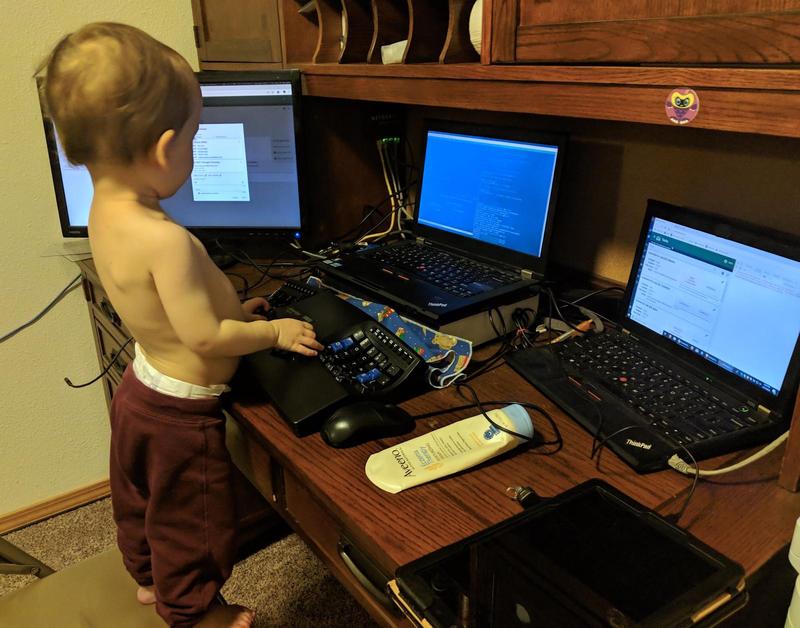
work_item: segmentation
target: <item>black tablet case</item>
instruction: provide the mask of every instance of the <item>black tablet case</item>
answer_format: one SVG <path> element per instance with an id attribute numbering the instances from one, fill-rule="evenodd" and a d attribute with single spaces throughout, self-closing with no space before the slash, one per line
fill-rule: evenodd
<path id="1" fill-rule="evenodd" d="M 416 616 L 433 626 L 535 626 L 540 627 L 559 626 L 667 627 L 713 625 L 746 604 L 743 568 L 601 480 L 591 480 L 553 498 L 547 499 L 506 521 L 398 569 L 396 579 L 400 597 Z"/>

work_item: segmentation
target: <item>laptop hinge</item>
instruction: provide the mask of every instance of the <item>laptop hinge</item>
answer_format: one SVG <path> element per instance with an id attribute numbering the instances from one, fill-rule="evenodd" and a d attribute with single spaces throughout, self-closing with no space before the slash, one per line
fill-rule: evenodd
<path id="1" fill-rule="evenodd" d="M 534 275 L 533 271 L 526 269 L 521 269 L 521 274 L 522 278 L 528 280 L 533 279 Z"/>
<path id="2" fill-rule="evenodd" d="M 768 416 L 772 414 L 771 410 L 760 404 L 758 404 L 757 407 L 757 411 L 765 414 Z"/>

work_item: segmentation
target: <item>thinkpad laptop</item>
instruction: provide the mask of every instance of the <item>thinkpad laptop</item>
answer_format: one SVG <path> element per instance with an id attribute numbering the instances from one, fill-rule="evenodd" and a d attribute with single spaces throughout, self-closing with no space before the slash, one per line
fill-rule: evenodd
<path id="1" fill-rule="evenodd" d="M 732 452 L 768 441 L 788 429 L 800 371 L 800 239 L 725 218 L 649 200 L 623 303 L 622 332 L 595 334 L 547 347 L 521 350 L 507 357 L 508 363 L 594 435 L 597 443 L 610 448 L 640 473 L 665 468 L 673 453 L 690 462 Z"/>
<path id="2" fill-rule="evenodd" d="M 565 137 L 520 129 L 503 129 L 443 122 L 428 123 L 419 197 L 408 239 L 368 247 L 319 264 L 321 271 L 335 286 L 395 306 L 399 311 L 434 327 L 528 296 L 544 272 L 565 143 Z"/>

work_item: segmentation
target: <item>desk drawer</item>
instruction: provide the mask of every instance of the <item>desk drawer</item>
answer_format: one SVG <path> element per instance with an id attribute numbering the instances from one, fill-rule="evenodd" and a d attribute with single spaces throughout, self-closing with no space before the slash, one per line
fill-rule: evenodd
<path id="1" fill-rule="evenodd" d="M 133 360 L 134 356 L 133 341 L 127 344 L 124 349 L 120 349 L 124 343 L 117 335 L 108 330 L 100 320 L 95 317 L 94 321 L 97 334 L 97 345 L 100 362 L 100 368 L 104 369 L 112 362 L 114 362 L 113 366 L 109 369 L 109 373 L 113 373 L 117 378 L 121 378 L 126 366 Z"/>
<path id="2" fill-rule="evenodd" d="M 107 324 L 119 329 L 125 336 L 130 335 L 122 322 L 121 318 L 114 308 L 106 292 L 99 283 L 92 281 L 84 280 L 85 290 L 88 302 L 90 302 L 93 315 Z"/>
<path id="3" fill-rule="evenodd" d="M 327 510 L 314 497 L 293 474 L 284 468 L 283 473 L 283 484 L 286 516 L 293 521 L 297 529 L 331 570 L 334 575 L 350 592 L 363 607 L 383 626 L 408 626 L 407 620 L 402 616 L 387 597 L 380 583 L 373 584 L 374 570 L 364 568 L 365 563 L 371 566 L 373 562 L 359 549 L 348 540 L 342 527 Z M 371 572 L 372 578 L 364 575 Z"/>
<path id="4" fill-rule="evenodd" d="M 244 432 L 234 417 L 226 412 L 226 444 L 235 465 L 250 482 L 271 504 L 276 505 L 278 498 L 273 482 L 274 462 L 268 453 L 249 436 Z"/>

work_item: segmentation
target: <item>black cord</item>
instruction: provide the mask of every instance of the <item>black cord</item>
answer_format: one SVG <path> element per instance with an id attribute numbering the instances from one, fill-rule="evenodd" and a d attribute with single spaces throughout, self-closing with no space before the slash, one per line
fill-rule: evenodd
<path id="1" fill-rule="evenodd" d="M 695 470 L 695 473 L 691 487 L 682 507 L 678 512 L 665 518 L 674 524 L 677 524 L 684 514 L 694 494 L 696 486 L 697 486 L 700 474 L 700 470 L 696 460 L 690 451 L 683 445 L 679 444 L 679 445 L 690 459 Z"/>
<path id="2" fill-rule="evenodd" d="M 488 414 L 474 389 L 470 386 L 459 381 L 456 385 L 456 390 L 460 393 L 461 389 L 466 389 L 470 393 L 473 403 L 492 426 L 504 432 L 528 442 L 535 441 L 535 434 L 529 437 L 504 427 L 496 423 Z M 556 440 L 542 443 L 547 445 L 554 444 L 561 448 L 563 442 L 556 425 L 552 418 L 544 409 L 539 406 L 526 402 L 518 404 L 524 407 L 534 409 L 548 420 L 556 433 Z M 501 402 L 501 405 L 508 405 L 519 402 Z"/>
<path id="3" fill-rule="evenodd" d="M 499 338 L 505 338 L 508 332 L 505 320 L 499 308 L 495 307 L 488 310 L 488 314 L 491 326 L 495 334 Z M 493 312 L 496 312 L 499 318 L 502 326 L 502 332 L 498 330 L 494 320 Z"/>
<path id="4" fill-rule="evenodd" d="M 235 277 L 243 282 L 243 287 L 236 292 L 241 294 L 243 298 L 247 298 L 247 294 L 249 289 L 249 283 L 246 277 L 240 274 L 232 272 L 225 272 L 226 276 Z"/>
<path id="5" fill-rule="evenodd" d="M 45 308 L 30 320 L 0 337 L 0 343 L 4 342 L 11 338 L 20 332 L 29 327 L 41 319 L 46 314 L 62 299 L 69 293 L 80 285 L 81 274 L 79 274 L 68 283 Z"/>
<path id="6" fill-rule="evenodd" d="M 64 380 L 67 385 L 72 388 L 80 388 L 88 386 L 99 380 L 116 364 L 118 359 L 127 345 L 134 339 L 130 336 L 120 348 L 114 357 L 106 367 L 101 372 L 101 373 L 94 378 L 82 384 L 73 384 L 69 378 L 65 376 Z"/>
<path id="7" fill-rule="evenodd" d="M 618 291 L 625 292 L 625 288 L 617 286 L 610 287 L 599 289 L 582 296 L 570 302 L 565 302 L 574 306 L 581 302 L 599 294 L 611 291 Z"/>
<path id="8" fill-rule="evenodd" d="M 585 332 L 572 323 L 564 316 L 559 307 L 555 296 L 551 288 L 545 288 L 544 291 L 548 294 L 550 301 L 554 307 L 560 319 L 569 327 L 573 330 L 581 333 L 581 334 L 585 333 Z M 550 324 L 552 329 L 552 322 Z M 551 322 L 552 320 L 552 315 L 551 317 Z"/>
<path id="9" fill-rule="evenodd" d="M 595 448 L 593 444 L 593 450 L 590 459 L 594 458 L 595 452 L 597 456 L 596 463 L 596 467 L 599 471 L 600 466 L 600 462 L 601 454 L 606 442 L 613 437 L 619 434 L 628 430 L 633 429 L 640 426 L 633 425 L 629 425 L 621 428 L 615 431 L 608 435 L 602 440 L 598 443 Z"/>
<path id="10" fill-rule="evenodd" d="M 377 211 L 384 205 L 392 199 L 398 200 L 399 195 L 403 194 L 411 189 L 415 185 L 417 184 L 418 180 L 414 180 L 395 192 L 390 194 L 385 197 L 367 213 L 357 225 L 353 227 L 343 234 L 332 239 L 335 242 L 343 241 L 355 232 L 357 232 L 366 221 Z M 382 222 L 392 213 L 390 212 L 380 221 Z M 375 228 L 380 222 L 370 228 Z"/>

